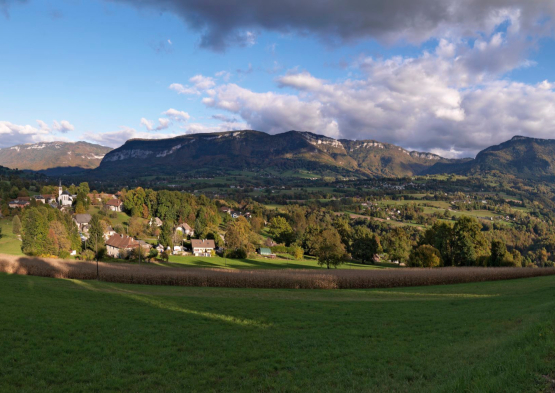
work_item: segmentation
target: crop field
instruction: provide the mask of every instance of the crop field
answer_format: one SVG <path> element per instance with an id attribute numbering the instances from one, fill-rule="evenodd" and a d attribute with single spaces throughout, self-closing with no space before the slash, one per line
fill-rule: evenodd
<path id="1" fill-rule="evenodd" d="M 185 286 L 251 288 L 324 289 L 357 289 L 439 285 L 486 281 L 506 280 L 542 276 L 555 275 L 555 268 L 532 269 L 528 268 L 483 268 L 477 267 L 424 269 L 374 269 L 370 270 L 328 269 L 254 269 L 248 270 L 212 268 L 172 268 L 168 266 L 141 264 L 93 262 L 31 257 L 20 257 L 0 254 L 0 272 L 56 278 L 83 279 L 96 279 L 98 274 L 100 281 L 134 284 Z"/>
<path id="2" fill-rule="evenodd" d="M 408 392 L 533 392 L 552 391 L 555 366 L 554 276 L 505 281 L 425 287 L 370 290 L 278 290 L 145 286 L 0 274 L 0 392 L 190 391 L 277 392 Z"/>

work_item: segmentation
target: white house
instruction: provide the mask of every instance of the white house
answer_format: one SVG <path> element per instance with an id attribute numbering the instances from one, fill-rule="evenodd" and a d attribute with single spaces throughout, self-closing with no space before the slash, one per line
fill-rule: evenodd
<path id="1" fill-rule="evenodd" d="M 194 236 L 194 230 L 186 223 L 181 223 L 176 229 L 176 231 L 179 231 L 183 233 L 184 235 L 189 236 Z"/>
<path id="2" fill-rule="evenodd" d="M 214 240 L 206 239 L 192 239 L 191 242 L 193 253 L 195 256 L 199 256 L 210 257 L 215 249 L 215 244 Z"/>
<path id="3" fill-rule="evenodd" d="M 106 202 L 106 206 L 112 211 L 121 212 L 122 210 L 123 202 L 118 199 L 111 199 Z"/>

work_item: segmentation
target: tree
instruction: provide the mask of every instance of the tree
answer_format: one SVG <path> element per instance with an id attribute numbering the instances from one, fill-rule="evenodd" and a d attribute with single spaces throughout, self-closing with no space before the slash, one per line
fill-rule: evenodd
<path id="1" fill-rule="evenodd" d="M 239 250 L 243 250 L 246 254 L 250 253 L 254 251 L 254 246 L 250 242 L 250 238 L 251 230 L 250 225 L 246 219 L 241 216 L 235 220 L 228 223 L 228 225 L 225 236 L 225 244 L 227 249 L 236 251 Z"/>
<path id="2" fill-rule="evenodd" d="M 363 264 L 369 261 L 373 263 L 375 255 L 381 252 L 380 238 L 364 226 L 357 226 L 354 230 L 352 236 L 351 253 L 354 258 L 361 261 Z"/>
<path id="3" fill-rule="evenodd" d="M 21 232 L 21 221 L 19 217 L 19 216 L 15 215 L 12 221 L 12 230 L 13 234 L 20 234 Z"/>
<path id="4" fill-rule="evenodd" d="M 461 266 L 474 266 L 479 256 L 487 255 L 487 241 L 481 232 L 482 225 L 474 218 L 463 216 L 456 223 L 453 228 L 453 254 L 454 264 Z"/>
<path id="5" fill-rule="evenodd" d="M 304 256 L 304 251 L 301 247 L 297 246 L 294 249 L 293 255 L 295 260 L 302 260 Z"/>
<path id="6" fill-rule="evenodd" d="M 41 210 L 37 208 L 27 209 L 23 218 L 22 229 L 23 233 L 22 238 L 22 250 L 24 254 L 36 256 L 44 255 L 48 252 L 47 248 L 48 230 L 48 224 L 47 217 L 41 213 Z"/>
<path id="7" fill-rule="evenodd" d="M 406 232 L 403 228 L 397 227 L 390 232 L 385 236 L 386 250 L 389 256 L 389 259 L 393 261 L 399 261 L 399 263 L 404 263 L 408 260 L 411 250 L 411 242 Z"/>
<path id="8" fill-rule="evenodd" d="M 502 266 L 507 252 L 506 246 L 504 242 L 497 240 L 493 240 L 491 244 L 491 254 L 489 258 L 489 263 L 487 265 L 497 267 Z"/>
<path id="9" fill-rule="evenodd" d="M 75 207 L 75 213 L 78 214 L 85 214 L 86 212 L 85 208 L 82 201 L 78 200 Z"/>
<path id="10" fill-rule="evenodd" d="M 316 255 L 318 259 L 318 263 L 321 267 L 325 265 L 328 269 L 331 267 L 336 267 L 341 264 L 342 264 L 346 253 L 344 244 L 341 242 L 341 238 L 336 229 L 332 227 L 323 230 L 317 237 Z"/>
<path id="11" fill-rule="evenodd" d="M 52 254 L 59 256 L 64 251 L 66 252 L 70 250 L 71 244 L 66 228 L 60 221 L 52 221 L 49 225 L 49 230 L 48 234 L 49 240 L 52 246 Z"/>
<path id="12" fill-rule="evenodd" d="M 442 265 L 441 254 L 437 249 L 429 245 L 425 244 L 413 249 L 410 255 L 406 266 L 413 267 L 438 267 Z"/>
<path id="13" fill-rule="evenodd" d="M 284 243 L 288 246 L 293 240 L 294 234 L 292 229 L 289 223 L 285 218 L 280 216 L 276 216 L 271 219 L 269 225 L 269 235 L 278 243 Z"/>
<path id="14" fill-rule="evenodd" d="M 100 218 L 98 214 L 94 214 L 91 219 L 89 223 L 89 237 L 87 243 L 88 248 L 93 251 L 99 252 L 104 245 L 104 233 Z"/>
<path id="15" fill-rule="evenodd" d="M 440 252 L 442 260 L 445 266 L 452 266 L 454 263 L 452 246 L 453 248 L 453 228 L 449 223 L 438 222 L 433 224 L 431 228 L 427 229 L 423 237 L 420 242 L 420 244 L 426 244 L 434 247 Z"/>
<path id="16" fill-rule="evenodd" d="M 172 240 L 173 236 L 173 223 L 168 220 L 167 220 L 163 222 L 159 239 L 159 242 L 166 250 L 169 246 L 173 251 L 173 244 Z"/>

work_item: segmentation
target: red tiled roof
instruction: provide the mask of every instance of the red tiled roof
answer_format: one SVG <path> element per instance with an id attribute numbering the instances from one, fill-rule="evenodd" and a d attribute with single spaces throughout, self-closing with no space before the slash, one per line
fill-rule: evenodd
<path id="1" fill-rule="evenodd" d="M 210 239 L 202 239 L 204 240 L 196 239 L 192 239 L 191 242 L 192 248 L 210 248 L 214 249 L 215 248 L 215 244 L 214 240 Z"/>
<path id="2" fill-rule="evenodd" d="M 122 202 L 120 200 L 116 199 L 111 199 L 106 202 L 106 205 L 111 206 L 113 206 L 118 207 L 122 205 Z"/>
<path id="3" fill-rule="evenodd" d="M 106 246 L 107 245 L 120 249 L 125 249 L 134 248 L 139 246 L 139 242 L 137 242 L 134 238 L 118 234 L 115 234 L 109 238 L 106 242 Z"/>

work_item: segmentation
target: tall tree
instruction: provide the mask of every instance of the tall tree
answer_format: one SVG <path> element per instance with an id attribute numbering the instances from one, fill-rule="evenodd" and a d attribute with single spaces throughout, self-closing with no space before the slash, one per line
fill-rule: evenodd
<path id="1" fill-rule="evenodd" d="M 173 223 L 168 220 L 164 221 L 162 226 L 159 238 L 159 243 L 166 249 L 169 247 L 173 249 Z"/>
<path id="2" fill-rule="evenodd" d="M 293 241 L 294 233 L 289 223 L 285 218 L 280 216 L 276 216 L 271 219 L 269 225 L 269 233 L 272 238 L 278 243 L 285 243 L 287 246 Z"/>
<path id="3" fill-rule="evenodd" d="M 318 263 L 321 267 L 325 265 L 329 270 L 332 267 L 336 267 L 344 262 L 344 260 L 346 253 L 344 244 L 342 242 L 339 234 L 335 228 L 331 227 L 323 230 L 317 237 L 316 255 L 318 259 Z"/>
<path id="4" fill-rule="evenodd" d="M 45 215 L 43 215 L 40 209 L 33 208 L 26 211 L 23 217 L 23 222 L 22 250 L 24 254 L 38 256 L 43 255 L 47 253 L 48 225 L 48 221 Z"/>
<path id="5" fill-rule="evenodd" d="M 12 230 L 13 234 L 20 234 L 21 232 L 21 221 L 18 215 L 15 215 L 12 221 Z"/>
<path id="6" fill-rule="evenodd" d="M 87 248 L 88 248 L 96 252 L 101 250 L 104 245 L 104 233 L 100 218 L 98 214 L 94 214 L 91 219 L 89 223 L 89 237 L 87 243 Z"/>
<path id="7" fill-rule="evenodd" d="M 369 262 L 373 263 L 375 255 L 381 252 L 381 246 L 379 236 L 373 233 L 365 226 L 357 226 L 353 231 L 352 236 L 351 253 L 354 258 L 364 263 Z"/>
<path id="8" fill-rule="evenodd" d="M 465 216 L 462 216 L 456 223 L 453 228 L 453 257 L 455 265 L 464 266 L 474 266 L 479 256 L 487 255 L 488 250 L 487 247 L 487 241 L 481 232 L 482 225 L 474 218 Z"/>

